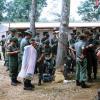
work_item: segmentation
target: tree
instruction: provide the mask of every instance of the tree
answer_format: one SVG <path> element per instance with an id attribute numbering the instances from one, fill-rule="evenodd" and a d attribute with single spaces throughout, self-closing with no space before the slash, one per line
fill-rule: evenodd
<path id="1" fill-rule="evenodd" d="M 6 8 L 5 13 L 7 13 L 6 18 L 5 16 L 5 20 L 9 19 L 9 13 L 10 15 L 10 20 L 14 22 L 25 22 L 29 21 L 29 16 L 31 8 L 31 0 L 14 0 L 6 3 Z M 37 5 L 36 14 L 37 18 L 36 16 L 37 19 L 35 20 L 38 20 L 38 16 L 39 17 L 43 7 L 46 5 L 46 0 L 37 0 L 36 4 L 37 2 L 36 6 Z"/>
<path id="2" fill-rule="evenodd" d="M 68 43 L 68 30 L 69 30 L 68 26 L 69 22 L 69 15 L 70 9 L 69 4 L 70 6 L 70 0 L 63 0 L 62 3 L 62 8 L 61 21 L 60 29 L 59 38 L 58 46 L 57 55 L 56 64 L 57 68 L 60 68 L 64 63 L 63 64 L 64 59 L 64 55 L 66 52 L 66 50 L 65 49 Z"/>
<path id="3" fill-rule="evenodd" d="M 35 27 L 36 15 L 36 0 L 32 0 L 31 10 L 30 23 L 30 30 L 31 30 L 33 35 L 35 35 Z"/>
<path id="4" fill-rule="evenodd" d="M 78 11 L 79 15 L 83 16 L 82 17 L 82 20 L 85 21 L 90 22 L 94 20 L 96 21 L 100 20 L 100 7 L 97 8 L 95 2 L 95 0 L 87 0 L 83 2 L 80 3 L 82 4 L 78 7 Z"/>

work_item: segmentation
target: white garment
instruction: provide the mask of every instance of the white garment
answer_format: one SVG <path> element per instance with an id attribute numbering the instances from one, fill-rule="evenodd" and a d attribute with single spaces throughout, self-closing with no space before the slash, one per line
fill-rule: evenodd
<path id="1" fill-rule="evenodd" d="M 36 64 L 37 54 L 37 53 L 36 49 L 31 45 L 27 46 L 24 47 L 24 52 L 22 62 L 21 72 L 20 70 L 18 77 L 21 78 L 25 78 L 29 75 L 30 77 L 30 74 L 32 79 L 33 77 Z"/>

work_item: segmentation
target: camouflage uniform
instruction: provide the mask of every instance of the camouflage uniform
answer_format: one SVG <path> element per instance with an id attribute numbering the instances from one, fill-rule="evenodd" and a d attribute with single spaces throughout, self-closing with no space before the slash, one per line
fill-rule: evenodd
<path id="1" fill-rule="evenodd" d="M 6 49 L 5 50 L 7 53 L 7 49 L 10 42 L 11 38 L 15 38 L 17 47 L 18 45 L 18 40 L 15 35 L 11 34 L 9 34 L 6 39 L 5 46 Z M 9 55 L 5 54 L 5 64 L 9 70 L 9 65 L 8 56 Z M 16 32 L 15 29 L 12 29 L 9 31 Z"/>
<path id="2" fill-rule="evenodd" d="M 8 58 L 9 62 L 9 71 L 12 82 L 16 82 L 17 81 L 18 69 L 18 53 L 13 53 L 15 54 L 9 54 Z M 16 45 L 12 45 L 10 44 L 9 43 L 7 52 L 10 53 L 17 51 L 18 51 L 18 47 Z M 17 41 L 14 39 L 12 40 L 10 41 Z"/>

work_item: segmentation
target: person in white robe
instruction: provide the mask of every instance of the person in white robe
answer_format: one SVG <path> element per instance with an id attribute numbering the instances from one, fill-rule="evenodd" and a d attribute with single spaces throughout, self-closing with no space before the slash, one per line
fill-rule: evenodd
<path id="1" fill-rule="evenodd" d="M 24 81 L 24 90 L 32 90 L 34 87 L 35 86 L 31 84 L 31 80 L 33 79 L 35 69 L 37 56 L 37 52 L 35 48 L 36 46 L 36 44 L 35 39 L 31 39 L 31 45 L 25 46 L 24 48 L 24 52 L 22 62 L 21 72 L 20 70 L 18 77 L 23 79 Z"/>

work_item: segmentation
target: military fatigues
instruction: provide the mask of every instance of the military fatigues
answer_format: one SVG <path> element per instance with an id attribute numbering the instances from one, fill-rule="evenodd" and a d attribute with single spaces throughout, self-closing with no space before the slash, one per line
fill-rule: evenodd
<path id="1" fill-rule="evenodd" d="M 97 73 L 97 59 L 95 51 L 96 41 L 95 41 L 92 39 L 91 39 L 87 42 L 87 46 L 91 44 L 94 46 L 88 48 L 87 51 L 88 52 L 87 55 L 87 68 L 88 74 L 87 72 L 88 76 L 88 80 L 91 80 L 92 69 L 94 74 L 94 79 L 96 79 Z"/>
<path id="2" fill-rule="evenodd" d="M 16 43 L 18 47 L 18 40 L 15 35 L 13 35 L 9 34 L 7 37 L 6 41 L 5 46 L 6 49 L 5 49 L 7 53 L 8 46 L 10 43 L 11 38 L 15 38 L 16 39 Z M 9 55 L 5 54 L 5 64 L 9 70 L 9 63 L 8 56 Z"/>
<path id="3" fill-rule="evenodd" d="M 52 48 L 52 52 L 55 56 L 57 53 L 58 41 L 58 39 L 56 38 L 52 38 L 51 41 Z"/>
<path id="4" fill-rule="evenodd" d="M 84 84 L 84 83 L 87 79 L 87 59 L 85 58 L 82 59 L 80 58 L 83 53 L 83 50 L 81 50 L 85 47 L 86 43 L 84 41 L 80 40 L 77 42 L 76 42 L 74 46 L 75 46 L 76 54 L 76 81 L 81 83 Z"/>
<path id="5" fill-rule="evenodd" d="M 67 44 L 63 44 L 65 52 L 64 54 L 63 52 L 64 62 L 64 72 L 63 72 L 65 80 L 67 80 L 67 75 L 70 71 L 71 63 L 71 57 L 69 47 L 69 42 L 67 41 L 64 42 Z"/>
<path id="6" fill-rule="evenodd" d="M 52 64 L 52 58 L 50 58 L 50 56 L 52 52 L 52 48 L 49 46 L 49 41 L 47 40 L 44 42 L 45 43 L 45 45 L 42 47 L 42 49 L 41 49 L 41 55 L 40 58 L 41 58 L 41 61 L 40 61 L 41 65 L 39 66 L 39 84 L 41 84 L 41 81 L 43 79 L 43 74 L 46 73 L 51 75 L 53 75 L 53 66 L 52 65 L 54 65 Z M 48 43 L 46 44 L 46 43 Z M 48 44 L 48 46 L 47 45 Z M 41 56 L 43 56 L 41 57 Z"/>
<path id="7" fill-rule="evenodd" d="M 18 73 L 18 53 L 14 53 L 16 54 L 9 54 L 8 58 L 9 60 L 9 71 L 12 82 L 16 82 Z M 7 52 L 10 53 L 8 52 L 13 52 L 18 50 L 18 49 L 16 45 L 9 45 L 8 48 Z"/>
<path id="8" fill-rule="evenodd" d="M 21 67 L 22 58 L 21 53 L 18 53 L 18 68 L 19 66 L 18 70 L 20 71 Z M 19 37 L 18 40 L 18 47 L 20 50 L 20 45 L 22 38 L 23 37 Z"/>
<path id="9" fill-rule="evenodd" d="M 44 62 L 44 56 L 43 52 L 44 54 L 42 46 L 40 44 L 37 48 L 37 53 L 38 51 L 37 56 L 37 62 L 36 67 L 38 67 L 39 74 L 38 78 L 39 76 L 39 79 L 38 84 L 41 85 L 41 82 L 43 73 L 44 65 L 43 66 Z"/>
<path id="10" fill-rule="evenodd" d="M 70 52 L 72 53 L 74 54 L 71 54 L 72 56 L 71 57 L 71 71 L 74 72 L 75 64 L 76 66 L 76 61 L 75 57 L 73 57 L 75 55 L 72 55 L 75 54 L 75 52 L 74 51 Z M 72 48 L 73 46 L 73 45 L 78 41 L 74 38 L 73 38 L 69 40 L 69 44 Z"/>

